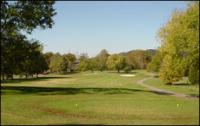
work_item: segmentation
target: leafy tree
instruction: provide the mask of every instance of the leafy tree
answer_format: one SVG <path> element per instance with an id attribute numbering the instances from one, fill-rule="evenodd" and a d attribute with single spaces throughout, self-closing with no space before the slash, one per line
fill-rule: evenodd
<path id="1" fill-rule="evenodd" d="M 51 59 L 51 58 L 54 54 L 51 52 L 46 52 L 45 54 L 44 52 L 44 57 L 46 61 L 46 63 L 48 64 L 48 68 L 49 67 Z"/>
<path id="2" fill-rule="evenodd" d="M 76 56 L 73 54 L 70 53 L 63 55 L 64 57 L 68 62 L 68 70 L 69 72 L 74 71 L 75 67 Z"/>
<path id="3" fill-rule="evenodd" d="M 83 71 L 87 71 L 89 67 L 89 58 L 87 54 L 88 53 L 84 53 L 80 54 L 79 58 L 78 61 L 79 59 L 78 70 Z"/>
<path id="4" fill-rule="evenodd" d="M 125 64 L 125 57 L 117 54 L 112 54 L 114 55 L 109 56 L 107 62 L 107 67 L 112 70 L 118 70 L 116 71 L 120 72 L 120 70 L 124 68 Z"/>
<path id="5" fill-rule="evenodd" d="M 93 71 L 98 69 L 98 62 L 96 58 L 90 58 L 88 61 L 88 70 L 91 70 L 93 73 Z"/>
<path id="6" fill-rule="evenodd" d="M 148 52 L 148 56 L 147 53 L 143 50 L 135 50 L 130 52 L 129 52 L 127 56 L 127 62 L 135 68 L 138 69 L 145 69 L 147 65 L 151 60 L 151 57 L 149 53 Z"/>
<path id="7" fill-rule="evenodd" d="M 77 68 L 81 71 L 87 71 L 89 67 L 89 63 L 88 59 L 82 59 L 81 61 L 80 59 L 79 68 Z"/>
<path id="8" fill-rule="evenodd" d="M 9 77 L 13 79 L 13 74 L 15 73 L 19 73 L 20 70 L 18 69 L 22 68 L 21 63 L 20 61 L 24 61 L 25 57 L 24 55 L 25 53 L 24 51 L 27 44 L 24 40 L 23 36 L 17 36 L 17 38 L 13 36 L 13 37 L 10 38 L 3 42 L 1 42 L 1 74 L 4 80 L 4 76 L 11 76 Z M 13 53 L 14 52 L 16 53 Z"/>
<path id="9" fill-rule="evenodd" d="M 31 67 L 30 71 L 31 70 L 30 72 L 29 70 L 30 74 L 36 74 L 38 76 L 39 73 L 43 73 L 44 71 L 48 70 L 48 65 L 43 54 L 42 53 L 42 49 L 43 47 L 39 44 L 40 43 L 36 41 L 36 42 L 31 43 L 31 47 L 30 45 L 31 50 L 30 53 L 30 58 L 29 56 L 31 64 L 30 67 Z"/>
<path id="10" fill-rule="evenodd" d="M 30 34 L 35 28 L 39 27 L 43 29 L 47 28 L 51 28 L 54 23 L 52 17 L 56 14 L 54 9 L 53 8 L 54 1 L 20 1 L 12 2 L 2 1 L 1 4 L 1 13 L 0 11 L 1 17 L 1 49 L 3 49 L 1 52 L 1 59 L 3 59 L 1 66 L 2 70 L 1 73 L 4 79 L 4 74 L 6 74 L 6 76 L 11 76 L 12 79 L 13 74 L 18 74 L 26 71 L 23 71 L 25 66 L 21 65 L 26 63 L 23 62 L 29 62 L 31 61 L 26 61 L 27 57 L 26 52 L 22 52 L 30 49 L 27 48 L 30 46 L 30 41 L 26 40 L 26 36 L 21 34 L 26 32 Z"/>
<path id="11" fill-rule="evenodd" d="M 56 13 L 54 8 L 53 7 L 54 1 L 20 1 L 12 2 L 2 1 L 1 6 L 1 29 L 3 32 L 4 33 L 10 31 L 14 31 L 10 33 L 12 34 L 15 30 L 16 31 L 20 32 L 20 30 L 23 30 L 29 33 L 31 33 L 34 29 L 38 27 L 38 26 L 44 29 L 47 28 L 51 28 L 54 23 L 52 18 Z"/>
<path id="12" fill-rule="evenodd" d="M 196 61 L 192 63 L 189 68 L 189 79 L 192 84 L 196 84 L 199 83 L 199 60 L 193 60 Z"/>
<path id="13" fill-rule="evenodd" d="M 67 66 L 68 66 L 67 62 L 63 56 L 58 53 L 54 55 L 53 55 L 50 62 L 50 67 L 49 65 L 51 72 L 61 73 L 65 73 L 67 70 Z"/>
<path id="14" fill-rule="evenodd" d="M 155 55 L 151 61 L 147 66 L 147 71 L 156 72 L 158 72 L 159 71 L 162 60 L 161 54 L 159 52 L 156 54 Z"/>
<path id="15" fill-rule="evenodd" d="M 89 58 L 87 53 L 82 53 L 81 55 L 80 53 L 79 60 L 82 61 L 80 60 L 85 60 Z"/>
<path id="16" fill-rule="evenodd" d="M 84 71 L 91 70 L 92 73 L 94 70 L 98 70 L 98 66 L 99 64 L 97 58 L 93 57 L 94 58 L 87 58 L 80 60 L 79 69 L 80 71 Z"/>
<path id="17" fill-rule="evenodd" d="M 35 61 L 35 67 L 34 71 L 35 69 L 34 74 L 35 72 L 37 76 L 37 78 L 39 73 L 42 73 L 47 70 L 48 70 L 48 65 L 44 57 L 40 52 L 37 57 L 38 59 L 36 63 Z"/>
<path id="18" fill-rule="evenodd" d="M 24 60 L 25 61 L 21 62 L 21 67 L 16 67 L 20 69 L 18 74 L 25 74 L 26 76 L 27 79 L 28 75 L 31 75 L 36 74 L 38 76 L 39 73 L 42 73 L 48 69 L 48 66 L 43 55 L 41 51 L 42 51 L 42 48 L 38 41 L 32 41 L 34 42 L 30 43 L 27 42 L 23 52 L 27 52 L 26 53 L 24 56 Z"/>
<path id="19" fill-rule="evenodd" d="M 104 49 L 102 50 L 101 51 L 96 57 L 98 62 L 98 69 L 101 71 L 108 69 L 106 67 L 106 63 L 109 55 L 106 49 Z"/>
<path id="20" fill-rule="evenodd" d="M 180 60 L 178 59 L 175 60 L 173 59 L 177 57 L 173 57 L 169 55 L 168 55 L 164 57 L 163 62 L 161 66 L 162 69 L 160 69 L 160 77 L 164 82 L 168 84 L 172 84 L 172 82 L 175 82 L 181 79 L 182 78 L 181 69 L 182 69 L 181 67 Z"/>
<path id="21" fill-rule="evenodd" d="M 177 10 L 173 12 L 171 19 L 167 22 L 167 24 L 160 29 L 159 34 L 158 34 L 161 41 L 161 46 L 160 51 L 164 59 L 170 59 L 168 58 L 171 57 L 170 62 L 166 60 L 163 60 L 163 64 L 167 64 L 171 63 L 172 65 L 168 65 L 166 66 L 171 66 L 175 63 L 178 67 L 162 67 L 161 66 L 160 71 L 174 71 L 169 73 L 168 73 L 171 78 L 170 80 L 174 80 L 178 81 L 180 78 L 178 77 L 183 77 L 185 75 L 189 75 L 190 77 L 189 78 L 192 83 L 193 81 L 194 80 L 199 80 L 199 77 L 195 76 L 193 76 L 197 79 L 191 79 L 191 76 L 199 72 L 198 65 L 192 65 L 192 67 L 189 67 L 192 64 L 197 62 L 197 59 L 199 62 L 199 2 L 191 2 L 188 6 L 188 8 L 184 11 Z M 162 79 L 166 81 L 167 76 L 163 76 Z M 191 68 L 193 67 L 197 67 L 195 68 Z M 198 58 L 193 58 L 196 57 Z M 169 63 L 164 63 L 167 62 Z"/>

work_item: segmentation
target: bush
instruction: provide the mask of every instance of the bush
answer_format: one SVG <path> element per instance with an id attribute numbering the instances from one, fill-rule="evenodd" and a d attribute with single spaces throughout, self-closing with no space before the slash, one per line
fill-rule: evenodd
<path id="1" fill-rule="evenodd" d="M 124 69 L 125 74 L 126 73 L 129 73 L 132 69 L 132 67 L 130 66 L 126 66 Z"/>

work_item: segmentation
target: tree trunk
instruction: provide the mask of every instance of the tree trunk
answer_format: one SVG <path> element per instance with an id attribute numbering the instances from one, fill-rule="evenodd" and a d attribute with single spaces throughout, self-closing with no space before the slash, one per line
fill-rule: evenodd
<path id="1" fill-rule="evenodd" d="M 36 73 L 36 78 L 38 78 L 38 73 Z"/>
<path id="2" fill-rule="evenodd" d="M 120 71 L 120 69 L 118 69 L 118 74 Z"/>
<path id="3" fill-rule="evenodd" d="M 25 74 L 27 80 L 28 77 L 28 74 Z"/>

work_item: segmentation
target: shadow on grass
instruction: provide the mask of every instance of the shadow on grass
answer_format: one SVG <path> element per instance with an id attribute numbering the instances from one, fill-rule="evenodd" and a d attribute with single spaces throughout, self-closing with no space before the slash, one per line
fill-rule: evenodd
<path id="1" fill-rule="evenodd" d="M 78 94 L 82 93 L 87 94 L 94 94 L 98 93 L 109 94 L 129 94 L 140 91 L 146 91 L 144 90 L 135 89 L 117 88 L 68 88 L 52 87 L 53 88 L 47 87 L 37 87 L 19 86 L 1 86 L 1 94 L 31 94 L 48 95 L 61 95 L 70 94 L 68 95 L 74 94 Z M 8 92 L 6 92 L 6 90 L 11 90 Z"/>
<path id="2" fill-rule="evenodd" d="M 185 83 L 175 82 L 177 83 L 167 84 L 165 85 L 172 86 L 196 86 L 193 84 Z"/>
<path id="3" fill-rule="evenodd" d="M 2 85 L 3 84 L 8 83 L 19 83 L 23 82 L 36 81 L 43 81 L 51 79 L 61 79 L 72 78 L 70 77 L 40 77 L 36 78 L 26 78 L 28 79 L 22 78 L 10 80 L 1 80 Z"/>
<path id="4" fill-rule="evenodd" d="M 172 86 L 194 86 L 188 83 L 173 83 Z"/>
<path id="5" fill-rule="evenodd" d="M 199 94 L 189 94 L 190 97 L 194 97 L 199 98 Z"/>
<path id="6" fill-rule="evenodd" d="M 160 91 L 150 91 L 152 92 L 159 95 L 172 95 L 174 94 L 166 92 Z"/>
<path id="7" fill-rule="evenodd" d="M 133 94 L 137 92 L 146 92 L 155 93 L 161 95 L 169 95 L 171 94 L 163 93 L 165 94 L 146 90 L 136 89 L 118 88 L 69 88 L 51 87 L 53 88 L 47 87 L 38 87 L 20 86 L 1 86 L 1 94 L 27 94 L 44 95 L 68 95 L 83 94 L 99 94 L 97 93 L 104 94 Z"/>

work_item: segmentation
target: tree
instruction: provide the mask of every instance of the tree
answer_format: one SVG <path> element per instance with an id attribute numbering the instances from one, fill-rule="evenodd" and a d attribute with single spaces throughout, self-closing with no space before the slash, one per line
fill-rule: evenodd
<path id="1" fill-rule="evenodd" d="M 58 53 L 54 55 L 53 55 L 50 62 L 50 67 L 49 65 L 51 72 L 61 73 L 65 73 L 67 70 L 67 65 L 68 67 L 67 60 L 65 60 L 65 58 L 61 55 Z"/>
<path id="2" fill-rule="evenodd" d="M 80 53 L 79 60 L 82 61 L 80 60 L 85 60 L 89 58 L 87 53 L 82 53 L 81 55 Z"/>
<path id="3" fill-rule="evenodd" d="M 25 53 L 24 57 L 24 61 L 22 62 L 21 63 L 21 68 L 20 66 L 16 67 L 20 70 L 17 72 L 14 73 L 21 74 L 25 74 L 26 76 L 27 79 L 28 75 L 31 75 L 36 74 L 38 76 L 39 73 L 42 73 L 48 69 L 48 66 L 46 61 L 42 53 L 42 48 L 38 41 L 33 41 L 30 43 L 27 42 L 25 47 L 24 48 L 23 52 Z"/>
<path id="4" fill-rule="evenodd" d="M 81 61 L 80 59 L 79 68 L 77 68 L 81 71 L 87 71 L 89 67 L 89 60 L 87 59 L 82 59 Z"/>
<path id="5" fill-rule="evenodd" d="M 120 70 L 124 68 L 125 62 L 125 57 L 117 54 L 112 54 L 114 55 L 109 56 L 106 65 L 107 63 L 107 67 L 112 70 L 118 70 L 116 71 L 120 72 Z"/>
<path id="6" fill-rule="evenodd" d="M 68 70 L 69 72 L 74 71 L 75 67 L 76 56 L 74 54 L 70 53 L 62 55 L 64 56 L 64 57 L 68 62 Z"/>
<path id="7" fill-rule="evenodd" d="M 182 77 L 182 68 L 180 62 L 180 60 L 178 59 L 175 60 L 173 59 L 177 57 L 173 57 L 169 55 L 168 55 L 164 57 L 163 62 L 161 66 L 160 72 L 159 75 L 160 73 L 160 78 L 167 84 L 172 84 L 172 83 L 177 81 L 181 79 Z"/>
<path id="8" fill-rule="evenodd" d="M 107 59 L 109 55 L 106 49 L 105 49 L 101 50 L 101 51 L 96 57 L 96 58 L 98 62 L 98 69 L 101 71 L 106 70 L 106 65 Z"/>
<path id="9" fill-rule="evenodd" d="M 185 11 L 181 11 L 177 10 L 173 12 L 171 19 L 168 21 L 166 25 L 161 28 L 158 35 L 161 41 L 161 46 L 160 51 L 164 59 L 168 59 L 171 57 L 170 60 L 172 61 L 164 60 L 163 60 L 162 64 L 165 64 L 161 66 L 165 66 L 166 63 L 167 64 L 171 63 L 171 65 L 166 65 L 169 66 L 173 66 L 174 63 L 175 64 L 179 67 L 161 67 L 159 71 L 174 71 L 169 73 L 168 73 L 171 78 L 170 80 L 175 80 L 177 81 L 182 78 L 177 79 L 177 75 L 182 77 L 186 75 L 189 75 L 190 82 L 193 82 L 193 80 L 199 80 L 199 77 L 195 76 L 193 77 L 197 78 L 191 80 L 191 76 L 195 74 L 199 73 L 199 66 L 197 65 L 190 65 L 194 63 L 196 64 L 199 59 L 199 2 L 191 2 L 188 6 L 188 7 Z M 161 79 L 165 80 L 168 78 L 162 75 Z"/>
<path id="10" fill-rule="evenodd" d="M 156 53 L 154 57 L 153 55 L 153 59 L 151 61 L 147 66 L 147 71 L 156 72 L 158 72 L 160 68 L 160 66 L 162 62 L 162 58 L 160 53 L 158 51 L 157 54 Z"/>
<path id="11" fill-rule="evenodd" d="M 24 51 L 24 47 L 26 47 L 26 42 L 24 40 L 23 36 L 20 36 L 20 35 L 16 37 L 15 36 L 11 36 L 10 38 L 5 41 L 1 41 L 1 74 L 4 80 L 5 75 L 8 79 L 8 75 L 11 79 L 13 79 L 13 75 L 15 72 L 19 72 L 19 68 L 23 68 L 21 66 L 21 62 L 19 61 L 23 61 L 25 57 L 24 56 L 25 52 Z"/>
<path id="12" fill-rule="evenodd" d="M 192 84 L 196 84 L 199 83 L 199 60 L 198 59 L 193 61 L 196 61 L 194 62 L 190 65 L 189 69 L 188 73 L 189 71 L 189 79 Z M 197 56 L 196 58 L 198 58 Z"/>
<path id="13" fill-rule="evenodd" d="M 40 53 L 39 53 L 37 57 L 37 62 L 35 62 L 35 67 L 34 71 L 35 69 L 34 74 L 35 72 L 37 76 L 37 78 L 39 73 L 42 73 L 47 70 L 48 70 L 48 64 L 45 59 L 43 55 Z"/>
<path id="14" fill-rule="evenodd" d="M 78 69 L 81 71 L 87 71 L 89 67 L 89 58 L 87 54 L 88 53 L 83 53 L 81 54 L 80 54 L 79 58 L 79 62 Z"/>
<path id="15" fill-rule="evenodd" d="M 53 7 L 54 1 L 20 1 L 12 2 L 2 1 L 1 6 L 1 30 L 2 30 L 4 34 L 5 32 L 8 33 L 8 31 L 11 31 L 11 35 L 14 31 L 20 32 L 20 30 L 23 30 L 29 33 L 31 33 L 34 29 L 38 27 L 38 26 L 44 29 L 47 28 L 51 28 L 54 23 L 52 18 L 56 13 L 54 8 Z"/>
<path id="16" fill-rule="evenodd" d="M 44 57 L 46 61 L 46 63 L 48 64 L 48 68 L 49 67 L 51 59 L 51 58 L 54 54 L 51 52 L 46 52 L 45 54 L 44 52 Z"/>
<path id="17" fill-rule="evenodd" d="M 30 49 L 30 53 L 29 51 L 30 55 L 29 59 L 31 63 L 31 65 L 29 67 L 31 68 L 29 72 L 31 74 L 36 74 L 37 76 L 37 78 L 39 73 L 43 73 L 44 71 L 48 70 L 48 64 L 45 59 L 44 55 L 42 53 L 42 49 L 43 47 L 38 43 L 40 42 L 36 41 L 32 43 L 31 42 Z"/>
<path id="18" fill-rule="evenodd" d="M 21 33 L 27 33 L 31 34 L 31 33 L 35 28 L 40 27 L 44 29 L 47 28 L 51 28 L 54 23 L 52 17 L 56 14 L 54 9 L 53 8 L 54 1 L 22 1 L 12 2 L 2 1 L 1 4 L 1 49 L 3 49 L 1 52 L 1 59 L 3 59 L 1 66 L 2 70 L 1 73 L 4 79 L 4 74 L 6 74 L 6 76 L 11 76 L 11 79 L 14 73 L 17 74 L 23 71 L 23 73 L 24 67 L 21 66 L 26 62 L 27 57 L 26 52 L 22 52 L 25 50 L 29 50 L 28 49 L 24 49 L 30 45 L 30 41 L 26 40 L 26 36 Z"/>
<path id="19" fill-rule="evenodd" d="M 151 56 L 153 56 L 149 53 L 151 52 L 147 52 L 143 50 L 135 50 L 130 52 L 129 52 L 127 56 L 127 62 L 135 68 L 138 69 L 145 69 L 147 65 L 151 60 Z"/>
<path id="20" fill-rule="evenodd" d="M 98 62 L 96 58 L 90 58 L 88 61 L 88 70 L 92 70 L 90 71 L 95 72 L 93 71 L 98 69 Z"/>

